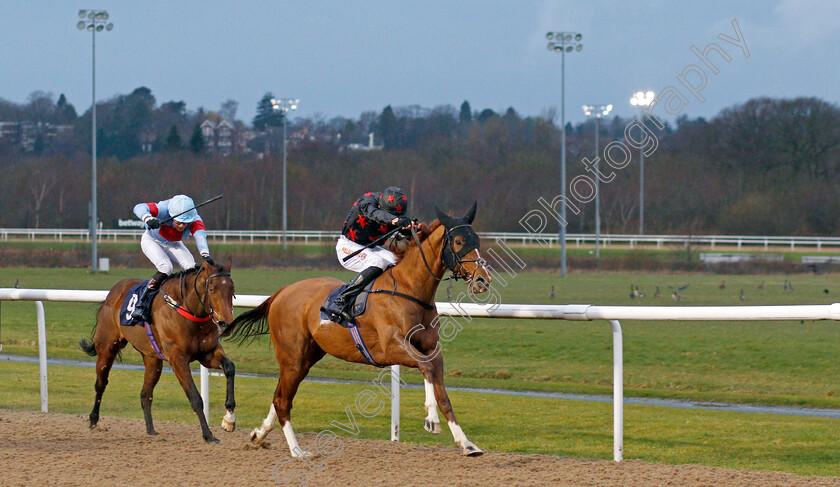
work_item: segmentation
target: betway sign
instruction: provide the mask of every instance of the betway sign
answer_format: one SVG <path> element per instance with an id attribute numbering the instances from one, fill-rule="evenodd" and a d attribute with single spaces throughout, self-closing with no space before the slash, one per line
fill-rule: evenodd
<path id="1" fill-rule="evenodd" d="M 116 228 L 146 228 L 143 222 L 139 220 L 135 219 L 116 219 Z"/>

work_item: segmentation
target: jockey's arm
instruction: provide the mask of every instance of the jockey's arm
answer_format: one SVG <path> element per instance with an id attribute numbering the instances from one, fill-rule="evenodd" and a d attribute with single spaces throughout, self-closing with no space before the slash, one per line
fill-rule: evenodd
<path id="1" fill-rule="evenodd" d="M 199 219 L 191 223 L 189 227 L 195 241 L 200 254 L 203 257 L 208 257 L 210 254 L 209 247 L 207 243 L 206 231 L 202 220 Z"/>

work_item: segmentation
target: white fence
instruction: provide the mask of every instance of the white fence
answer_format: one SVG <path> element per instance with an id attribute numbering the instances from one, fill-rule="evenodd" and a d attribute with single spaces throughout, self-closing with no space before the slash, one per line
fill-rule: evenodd
<path id="1" fill-rule="evenodd" d="M 613 335 L 613 345 L 614 461 L 621 461 L 623 457 L 623 342 L 620 320 L 719 321 L 840 320 L 840 302 L 828 305 L 748 306 L 674 306 L 665 307 L 643 306 L 598 306 L 585 304 L 557 305 L 534 305 L 500 304 L 491 306 L 473 303 L 437 303 L 437 310 L 441 315 L 498 318 L 555 319 L 582 321 L 605 320 L 610 323 Z M 37 311 L 41 384 L 41 399 L 42 411 L 48 411 L 45 323 L 43 301 L 102 302 L 108 291 L 28 289 L 0 288 L 0 300 L 22 300 L 35 301 Z M 391 440 L 399 440 L 399 366 L 392 366 L 392 401 Z M 234 306 L 254 307 L 263 302 L 269 296 L 243 295 L 235 297 Z M 204 400 L 205 416 L 209 415 L 209 379 L 207 370 L 202 367 L 201 384 L 201 393 Z"/>
<path id="2" fill-rule="evenodd" d="M 671 246 L 687 246 L 707 247 L 713 250 L 717 247 L 763 249 L 816 250 L 840 250 L 840 237 L 771 236 L 671 235 L 647 235 L 601 234 L 599 244 L 603 247 L 611 246 L 661 248 Z M 89 241 L 90 237 L 88 229 L 56 229 L 0 228 L 0 241 L 15 240 L 74 240 Z M 282 242 L 283 234 L 282 230 L 207 230 L 208 238 L 214 241 L 225 243 L 230 242 L 267 243 Z M 559 235 L 546 233 L 536 234 L 524 232 L 478 232 L 482 239 L 501 240 L 507 243 L 529 245 L 535 244 L 553 246 L 558 245 Z M 287 240 L 294 242 L 331 242 L 339 236 L 337 231 L 297 230 L 286 232 Z M 142 229 L 103 229 L 97 231 L 99 241 L 138 240 L 142 233 Z M 566 243 L 577 247 L 594 245 L 596 236 L 592 234 L 580 234 L 566 233 Z"/>

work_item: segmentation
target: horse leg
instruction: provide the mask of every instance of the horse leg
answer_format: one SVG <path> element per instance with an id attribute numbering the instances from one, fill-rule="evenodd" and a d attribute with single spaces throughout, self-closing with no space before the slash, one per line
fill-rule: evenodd
<path id="1" fill-rule="evenodd" d="M 210 430 L 203 411 L 203 401 L 192 377 L 189 365 L 189 360 L 179 350 L 171 350 L 169 353 L 170 363 L 174 373 L 185 392 L 194 411 L 198 417 L 202 431 L 203 439 L 209 443 L 219 443 L 219 440 L 214 436 Z"/>
<path id="2" fill-rule="evenodd" d="M 438 414 L 437 402 L 435 396 L 434 387 L 432 383 L 424 377 L 425 399 L 424 407 L 428 413 L 424 421 L 424 428 L 429 432 L 433 434 L 441 434 L 441 427 Z"/>
<path id="3" fill-rule="evenodd" d="M 427 362 L 418 362 L 418 366 L 423 374 L 424 380 L 428 380 L 432 384 L 433 390 L 437 400 L 437 404 L 441 412 L 446 419 L 455 442 L 462 447 L 464 456 L 478 456 L 483 454 L 483 451 L 474 444 L 468 440 L 456 419 L 455 415 L 443 383 L 443 361 L 441 355 L 437 354 L 433 359 Z"/>
<path id="4" fill-rule="evenodd" d="M 468 440 L 456 419 L 447 393 L 443 384 L 443 360 L 441 354 L 437 353 L 431 356 L 424 354 L 403 338 L 399 344 L 389 343 L 385 350 L 396 350 L 397 352 L 389 357 L 392 363 L 418 368 L 423 375 L 425 384 L 430 384 L 436 399 L 438 407 L 446 419 L 455 442 L 463 449 L 462 453 L 467 456 L 477 456 L 483 454 L 482 450 Z M 428 416 L 424 422 L 429 420 Z M 426 390 L 430 390 L 427 385 Z M 430 411 L 429 416 L 433 416 Z"/>
<path id="5" fill-rule="evenodd" d="M 251 442 L 258 445 L 262 443 L 264 439 L 273 429 L 277 419 L 276 411 L 273 402 L 272 403 L 269 408 L 269 412 L 266 418 L 262 423 L 260 427 L 254 429 L 250 434 L 250 438 Z M 279 394 L 280 384 L 278 380 L 278 385 L 276 389 L 275 396 Z"/>
<path id="6" fill-rule="evenodd" d="M 222 348 L 218 347 L 213 353 L 208 360 L 203 360 L 202 364 L 207 368 L 222 369 L 226 378 L 226 399 L 225 404 L 226 412 L 221 423 L 222 428 L 227 432 L 233 432 L 235 429 L 235 424 L 236 420 L 234 412 L 235 408 L 234 385 L 235 367 L 233 362 L 227 358 Z"/>
<path id="7" fill-rule="evenodd" d="M 259 428 L 254 429 L 250 435 L 252 443 L 257 444 L 261 444 L 264 439 L 273 429 L 278 417 L 278 411 L 283 389 L 283 380 L 281 376 L 276 389 L 274 397 L 268 415 Z M 292 457 L 297 458 L 308 456 L 309 452 L 303 451 L 300 447 L 290 421 L 287 419 L 282 425 L 283 432 L 290 450 Z"/>
<path id="8" fill-rule="evenodd" d="M 162 360 L 154 356 L 143 355 L 145 367 L 144 381 L 140 396 L 141 398 L 141 406 L 143 410 L 146 427 L 148 435 L 158 435 L 154 428 L 151 412 L 151 407 L 153 400 L 153 391 L 160 378 L 162 367 Z"/>
<path id="9" fill-rule="evenodd" d="M 268 416 L 261 426 L 251 433 L 252 442 L 259 443 L 272 429 L 276 420 L 279 419 L 291 453 L 291 457 L 298 458 L 311 455 L 310 453 L 302 450 L 299 445 L 290 420 L 290 414 L 294 397 L 301 381 L 305 378 L 311 367 L 325 355 L 324 351 L 316 346 L 303 353 L 297 360 L 292 359 L 288 361 L 277 358 L 281 364 L 281 376 L 276 389 L 272 405 Z"/>
<path id="10" fill-rule="evenodd" d="M 96 347 L 97 357 L 96 365 L 95 400 L 92 410 L 89 416 L 89 421 L 90 429 L 95 428 L 98 423 L 101 400 L 108 382 L 109 374 L 119 349 L 119 340 L 115 340 L 106 347 Z"/>

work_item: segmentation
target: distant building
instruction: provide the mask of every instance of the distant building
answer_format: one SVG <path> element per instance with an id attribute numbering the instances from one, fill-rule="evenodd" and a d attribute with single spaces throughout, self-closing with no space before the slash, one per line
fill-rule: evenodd
<path id="1" fill-rule="evenodd" d="M 41 149 L 51 147 L 57 143 L 69 141 L 72 137 L 73 133 L 73 125 L 58 125 L 40 122 L 23 121 L 21 122 L 11 122 L 5 121 L 0 123 L 0 139 L 6 140 L 12 145 L 26 152 L 33 152 L 38 144 L 40 138 Z"/>
<path id="2" fill-rule="evenodd" d="M 384 145 L 374 145 L 374 133 L 370 131 L 369 136 L 369 141 L 367 145 L 360 144 L 356 143 L 347 144 L 347 148 L 351 150 L 382 150 Z"/>
<path id="3" fill-rule="evenodd" d="M 207 119 L 199 126 L 204 140 L 205 150 L 210 153 L 226 156 L 234 152 L 243 152 L 247 141 L 244 132 L 229 121 L 222 119 L 217 122 Z"/>

